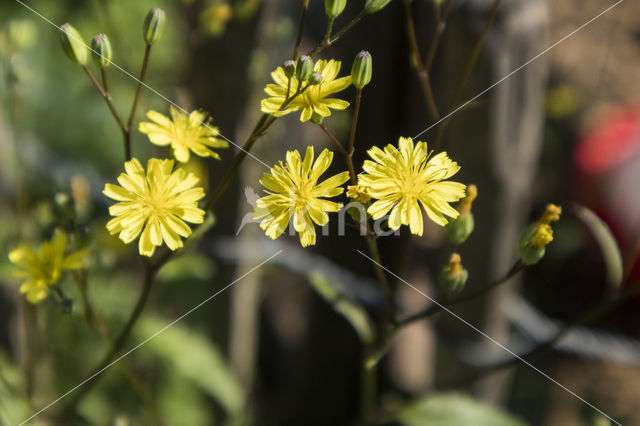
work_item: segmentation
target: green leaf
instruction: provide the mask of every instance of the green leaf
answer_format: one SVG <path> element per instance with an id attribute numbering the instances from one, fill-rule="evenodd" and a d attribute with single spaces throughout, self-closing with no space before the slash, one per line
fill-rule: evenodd
<path id="1" fill-rule="evenodd" d="M 178 374 L 190 381 L 204 392 L 213 397 L 229 414 L 238 414 L 244 409 L 244 391 L 227 366 L 223 356 L 217 347 L 203 335 L 191 330 L 176 322 L 145 344 L 145 348 L 150 349 L 172 366 Z M 136 328 L 137 339 L 144 340 L 157 333 L 171 323 L 167 319 L 146 315 L 140 322 Z"/>
<path id="2" fill-rule="evenodd" d="M 444 393 L 434 395 L 409 404 L 397 415 L 397 420 L 406 426 L 448 426 L 452 425 L 459 426 L 521 426 L 526 425 L 522 421 L 493 407 L 476 401 L 466 395 L 454 393 Z"/>
<path id="3" fill-rule="evenodd" d="M 607 280 L 609 284 L 617 287 L 622 283 L 623 277 L 623 263 L 622 256 L 616 241 L 608 225 L 601 220 L 593 211 L 579 204 L 574 204 L 574 210 L 576 215 L 589 229 L 599 245 L 604 259 L 607 270 Z"/>
<path id="4" fill-rule="evenodd" d="M 372 342 L 374 338 L 374 327 L 369 318 L 366 312 L 362 307 L 342 293 L 340 289 L 330 283 L 320 271 L 312 271 L 309 275 L 309 280 L 312 286 L 316 291 L 335 311 L 346 319 L 353 328 L 362 342 L 367 345 Z"/>

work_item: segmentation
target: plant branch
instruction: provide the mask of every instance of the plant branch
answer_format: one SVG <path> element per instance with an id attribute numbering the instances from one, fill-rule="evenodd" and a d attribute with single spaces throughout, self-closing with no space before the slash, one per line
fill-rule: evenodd
<path id="1" fill-rule="evenodd" d="M 367 14 L 364 9 L 349 22 L 346 26 L 341 29 L 332 37 L 327 40 L 324 40 L 317 46 L 306 55 L 312 57 L 316 55 L 326 48 L 334 43 L 340 39 L 340 37 L 348 31 L 360 21 Z"/>
<path id="2" fill-rule="evenodd" d="M 413 0 L 403 0 L 405 21 L 408 42 L 411 55 L 411 65 L 414 69 L 419 80 L 422 92 L 430 117 L 434 121 L 440 120 L 440 114 L 437 106 L 434 97 L 429 74 L 423 63 L 420 52 L 415 31 L 415 27 L 411 5 Z"/>
<path id="3" fill-rule="evenodd" d="M 428 74 L 431 69 L 443 34 L 445 29 L 450 9 L 452 4 L 452 0 L 447 0 L 442 9 L 440 4 L 434 4 L 436 11 L 436 15 L 435 30 L 424 61 L 424 67 Z"/>
<path id="4" fill-rule="evenodd" d="M 152 44 L 146 44 L 143 60 L 136 90 L 127 122 L 125 136 L 125 157 L 128 162 L 131 158 L 131 133 L 136 111 L 147 70 L 148 66 L 151 49 Z"/>
<path id="5" fill-rule="evenodd" d="M 295 62 L 298 59 L 301 45 L 305 19 L 309 4 L 309 0 L 303 0 L 303 5 L 298 25 L 298 30 L 292 58 Z"/>
<path id="6" fill-rule="evenodd" d="M 397 322 L 398 329 L 419 320 L 429 317 L 442 310 L 443 308 L 452 306 L 475 299 L 487 293 L 507 281 L 525 268 L 525 266 L 522 262 L 518 260 L 505 276 L 493 282 L 482 288 L 468 294 L 449 301 L 445 301 L 439 304 L 433 304 L 426 309 L 415 314 L 409 316 Z"/>
<path id="7" fill-rule="evenodd" d="M 82 67 L 87 74 L 94 85 L 97 88 L 101 95 L 105 100 L 109 109 L 116 121 L 119 127 L 123 134 L 127 132 L 127 129 L 114 106 L 110 95 L 101 85 L 88 67 L 86 65 Z"/>

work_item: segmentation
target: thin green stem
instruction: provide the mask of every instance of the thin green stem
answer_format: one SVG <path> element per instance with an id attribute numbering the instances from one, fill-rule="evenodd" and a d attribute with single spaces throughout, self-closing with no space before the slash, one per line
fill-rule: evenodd
<path id="1" fill-rule="evenodd" d="M 348 31 L 360 21 L 367 14 L 365 10 L 362 10 L 359 14 L 350 21 L 346 26 L 341 29 L 332 37 L 328 40 L 325 40 L 317 46 L 306 55 L 312 57 L 318 54 L 327 47 L 333 44 L 340 39 L 340 37 Z"/>
<path id="2" fill-rule="evenodd" d="M 145 50 L 137 87 L 131 107 L 127 122 L 125 136 L 125 157 L 128 162 L 131 158 L 131 131 L 136 111 L 147 70 L 152 45 L 147 43 Z"/>
<path id="3" fill-rule="evenodd" d="M 83 382 L 83 386 L 79 388 L 75 396 L 69 405 L 68 410 L 73 411 L 97 382 L 101 372 L 113 363 L 120 353 L 135 324 L 143 311 L 145 307 L 152 289 L 155 279 L 156 268 L 153 267 L 149 261 L 145 261 L 143 290 L 141 292 L 134 308 L 127 322 L 114 341 L 109 351 L 98 365 L 91 372 Z"/>
<path id="4" fill-rule="evenodd" d="M 212 193 L 211 197 L 204 208 L 208 211 L 212 210 L 226 189 L 237 172 L 240 166 L 256 142 L 277 118 L 269 114 L 263 114 L 259 120 L 236 156 L 232 164 Z M 278 110 L 284 110 L 288 104 L 301 94 L 308 88 L 310 84 L 298 89 L 290 98 L 284 101 Z"/>
<path id="5" fill-rule="evenodd" d="M 108 93 L 109 93 L 108 83 L 107 79 L 106 68 L 101 66 L 100 68 L 102 80 L 102 84 L 105 92 Z"/>
<path id="6" fill-rule="evenodd" d="M 362 88 L 356 88 L 354 111 L 348 146 L 347 150 L 347 154 L 352 158 L 354 152 L 355 138 L 360 107 L 361 102 Z"/>
<path id="7" fill-rule="evenodd" d="M 302 41 L 302 37 L 306 15 L 309 4 L 309 0 L 303 0 L 303 5 L 298 25 L 298 29 L 297 34 L 296 41 L 293 52 L 292 58 L 295 62 L 298 59 Z"/>
<path id="8" fill-rule="evenodd" d="M 507 281 L 525 268 L 525 266 L 522 262 L 517 261 L 505 276 L 491 283 L 480 289 L 452 300 L 447 301 L 437 304 L 433 304 L 428 308 L 415 314 L 409 316 L 397 322 L 397 327 L 400 328 L 414 322 L 431 316 L 440 311 L 445 307 L 449 307 L 475 299 L 487 293 L 493 289 Z"/>
<path id="9" fill-rule="evenodd" d="M 414 69 L 419 80 L 421 89 L 430 117 L 434 121 L 438 121 L 441 117 L 434 97 L 429 74 L 422 61 L 415 31 L 415 27 L 411 5 L 412 0 L 403 0 L 404 9 L 405 23 L 409 47 L 411 54 L 411 65 Z"/>
<path id="10" fill-rule="evenodd" d="M 331 36 L 332 31 L 334 22 L 335 21 L 335 17 L 329 17 L 327 24 L 327 26 L 324 38 L 323 39 L 323 43 L 324 43 L 328 42 Z"/>
<path id="11" fill-rule="evenodd" d="M 349 155 L 344 146 L 339 141 L 333 133 L 326 125 L 324 122 L 318 125 L 336 146 L 343 157 L 344 157 L 348 167 L 351 183 L 355 185 L 355 182 L 357 182 L 357 178 L 353 164 L 353 162 L 349 160 Z"/>
<path id="12" fill-rule="evenodd" d="M 116 121 L 123 134 L 127 132 L 127 127 L 123 122 L 114 106 L 110 95 L 102 86 L 98 81 L 89 68 L 86 65 L 82 67 L 87 74 L 94 85 L 97 88 L 101 95 L 105 100 L 109 109 Z"/>
<path id="13" fill-rule="evenodd" d="M 440 4 L 434 4 L 437 2 L 433 2 L 436 9 L 436 15 L 435 30 L 424 61 L 424 67 L 428 74 L 429 73 L 433 65 L 438 48 L 440 44 L 441 38 L 445 30 L 449 12 L 452 4 L 452 0 L 447 0 L 445 3 L 443 9 Z"/>

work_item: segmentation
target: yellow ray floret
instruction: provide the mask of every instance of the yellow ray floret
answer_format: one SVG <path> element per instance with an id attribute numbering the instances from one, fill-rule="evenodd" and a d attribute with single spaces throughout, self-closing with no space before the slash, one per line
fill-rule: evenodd
<path id="1" fill-rule="evenodd" d="M 305 247 L 316 243 L 316 234 L 314 224 L 321 226 L 325 225 L 329 219 L 327 212 L 337 212 L 342 208 L 342 204 L 330 201 L 320 197 L 332 198 L 343 193 L 344 189 L 340 186 L 349 179 L 349 175 L 346 171 L 333 176 L 317 184 L 319 178 L 329 167 L 333 158 L 333 153 L 326 149 L 320 154 L 314 164 L 314 149 L 310 146 L 307 150 L 303 161 L 298 150 L 286 152 L 286 164 L 275 165 L 269 173 L 265 173 L 260 181 L 265 188 L 268 195 L 257 200 L 257 207 L 254 213 L 254 219 L 263 219 L 260 225 L 268 237 L 275 239 L 279 237 L 287 227 L 292 217 L 295 231 L 299 234 L 301 245 Z"/>
<path id="2" fill-rule="evenodd" d="M 196 110 L 188 114 L 170 105 L 171 119 L 153 110 L 147 111 L 147 117 L 153 122 L 140 122 L 138 131 L 148 135 L 149 140 L 153 143 L 161 146 L 170 145 L 177 160 L 184 163 L 189 162 L 190 152 L 202 157 L 210 156 L 216 159 L 220 159 L 219 155 L 209 148 L 225 148 L 229 145 L 227 141 L 217 138 L 219 134 L 218 128 L 210 125 L 206 113 Z"/>
<path id="3" fill-rule="evenodd" d="M 20 292 L 25 294 L 28 301 L 35 304 L 46 298 L 48 294 L 50 286 L 56 284 L 59 280 L 63 271 L 83 268 L 88 254 L 88 249 L 80 250 L 69 254 L 65 254 L 67 242 L 67 234 L 57 229 L 51 240 L 43 243 L 37 251 L 28 245 L 23 243 L 16 249 L 9 253 L 9 260 L 21 269 L 14 271 L 14 277 L 25 279 L 20 288 Z"/>
<path id="4" fill-rule="evenodd" d="M 174 160 L 149 159 L 146 173 L 138 160 L 134 158 L 125 163 L 125 172 L 117 178 L 120 185 L 106 184 L 103 193 L 107 196 L 119 202 L 109 208 L 110 214 L 115 217 L 108 222 L 106 226 L 111 235 L 119 233 L 119 238 L 125 243 L 130 243 L 140 234 L 139 251 L 141 255 L 152 256 L 156 248 L 165 242 L 169 249 L 175 250 L 183 246 L 182 237 L 187 238 L 192 232 L 187 223 L 202 223 L 205 212 L 198 208 L 197 201 L 205 196 L 203 189 L 195 186 L 198 182 L 198 178 L 180 168 L 172 172 Z"/>
<path id="5" fill-rule="evenodd" d="M 288 87 L 290 96 L 294 94 L 299 87 L 306 87 L 306 82 L 299 83 L 296 77 L 292 75 L 290 83 L 282 67 L 278 67 L 271 75 L 276 84 L 267 84 L 265 91 L 270 97 L 263 99 L 261 103 L 261 111 L 278 117 L 294 111 L 301 110 L 300 120 L 304 122 L 309 120 L 314 112 L 323 117 L 327 117 L 331 115 L 330 109 L 343 110 L 349 106 L 349 102 L 335 98 L 328 98 L 328 96 L 346 89 L 351 83 L 351 76 L 336 78 L 339 73 L 341 62 L 333 60 L 320 60 L 315 63 L 314 70 L 322 75 L 322 80 L 319 84 L 309 86 L 302 94 L 297 95 L 283 110 L 279 110 L 285 101 Z"/>
<path id="6" fill-rule="evenodd" d="M 458 172 L 460 167 L 447 156 L 446 152 L 442 152 L 430 158 L 425 141 L 414 143 L 411 138 L 400 137 L 398 149 L 389 143 L 383 150 L 375 146 L 367 152 L 373 161 L 366 160 L 362 168 L 367 172 L 359 175 L 359 184 L 367 188 L 367 193 L 376 201 L 368 207 L 368 212 L 375 221 L 389 213 L 388 223 L 391 229 L 396 230 L 402 225 L 409 225 L 412 234 L 423 235 L 423 217 L 420 205 L 431 220 L 444 227 L 448 222 L 445 216 L 456 218 L 459 214 L 449 203 L 454 202 L 465 196 L 466 185 L 456 182 L 444 181 Z"/>

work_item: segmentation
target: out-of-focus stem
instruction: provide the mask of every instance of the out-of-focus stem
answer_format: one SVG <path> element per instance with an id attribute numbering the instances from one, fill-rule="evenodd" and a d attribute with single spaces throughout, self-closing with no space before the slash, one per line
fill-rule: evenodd
<path id="1" fill-rule="evenodd" d="M 295 62 L 298 58 L 302 41 L 302 37 L 306 15 L 309 3 L 309 0 L 303 0 L 303 5 L 298 25 L 298 30 L 296 40 L 294 47 L 292 58 Z"/>
<path id="2" fill-rule="evenodd" d="M 363 10 L 355 17 L 344 27 L 338 31 L 335 35 L 327 40 L 323 40 L 320 44 L 310 51 L 307 55 L 311 57 L 315 56 L 327 47 L 331 45 L 337 41 L 342 35 L 348 31 L 362 19 L 367 13 Z"/>

